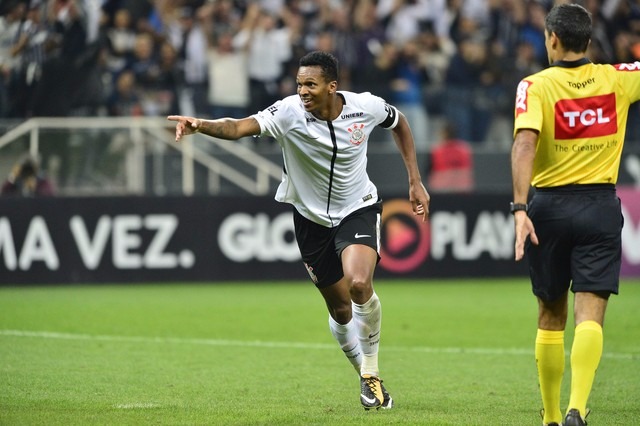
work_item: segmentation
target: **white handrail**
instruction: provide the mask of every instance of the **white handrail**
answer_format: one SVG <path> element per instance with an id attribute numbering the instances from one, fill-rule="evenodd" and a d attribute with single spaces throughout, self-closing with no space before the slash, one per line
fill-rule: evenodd
<path id="1" fill-rule="evenodd" d="M 99 130 L 128 129 L 132 146 L 130 158 L 126 159 L 127 181 L 126 192 L 139 194 L 143 192 L 145 187 L 145 155 L 147 148 L 145 144 L 145 134 L 151 135 L 155 141 L 161 141 L 164 145 L 180 152 L 182 156 L 182 191 L 184 195 L 192 195 L 195 190 L 195 163 L 206 167 L 210 176 L 209 181 L 219 182 L 222 177 L 251 195 L 266 195 L 269 191 L 270 179 L 280 182 L 282 170 L 281 166 L 267 159 L 241 144 L 214 138 L 207 138 L 207 142 L 211 143 L 255 169 L 255 176 L 248 176 L 207 152 L 194 145 L 193 138 L 185 139 L 179 143 L 175 142 L 173 136 L 174 124 L 161 117 L 36 117 L 21 123 L 0 136 L 0 149 L 19 139 L 25 135 L 29 135 L 29 153 L 35 157 L 39 152 L 40 132 L 45 129 L 66 129 L 70 130 L 87 129 Z M 209 188 L 210 193 L 218 193 L 220 189 L 219 184 Z"/>

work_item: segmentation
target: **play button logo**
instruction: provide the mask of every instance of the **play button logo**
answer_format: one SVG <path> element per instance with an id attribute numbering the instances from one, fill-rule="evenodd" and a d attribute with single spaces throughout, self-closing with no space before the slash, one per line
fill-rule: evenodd
<path id="1" fill-rule="evenodd" d="M 384 202 L 381 227 L 381 234 L 382 238 L 380 266 L 389 271 L 399 273 L 408 273 L 420 266 L 428 257 L 430 245 L 430 225 L 421 222 L 421 217 L 414 215 L 409 201 L 397 199 Z"/>

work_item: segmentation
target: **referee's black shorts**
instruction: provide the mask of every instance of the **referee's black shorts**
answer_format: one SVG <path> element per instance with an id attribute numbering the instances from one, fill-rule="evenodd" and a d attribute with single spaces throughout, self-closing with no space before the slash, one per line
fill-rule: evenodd
<path id="1" fill-rule="evenodd" d="M 295 232 L 296 238 L 304 264 L 314 284 L 319 288 L 327 287 L 339 281 L 343 276 L 342 262 L 340 257 L 343 250 L 351 244 L 359 244 L 366 245 L 374 249 L 378 254 L 378 262 L 380 258 L 380 225 L 382 209 L 382 203 L 379 199 L 374 205 L 367 206 L 353 212 L 343 219 L 340 224 L 332 228 L 326 227 L 315 223 L 302 216 L 295 208 L 293 209 Z"/>
<path id="2" fill-rule="evenodd" d="M 574 185 L 550 188 L 537 188 L 531 200 L 528 214 L 532 221 L 539 241 L 538 247 L 527 240 L 525 247 L 528 259 L 533 293 L 544 300 L 553 301 L 570 289 L 574 292 L 593 292 L 618 293 L 621 258 L 621 233 L 623 222 L 620 201 L 615 192 L 615 185 Z"/>

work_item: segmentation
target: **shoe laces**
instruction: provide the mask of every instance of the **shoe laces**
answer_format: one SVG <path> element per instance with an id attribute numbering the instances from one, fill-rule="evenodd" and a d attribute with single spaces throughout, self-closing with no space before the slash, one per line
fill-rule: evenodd
<path id="1" fill-rule="evenodd" d="M 371 376 L 369 377 L 363 378 L 367 386 L 373 394 L 373 395 L 377 397 L 376 390 L 376 383 L 380 383 L 381 385 L 382 381 L 377 377 L 375 376 Z M 381 391 L 381 386 L 380 389 Z"/>

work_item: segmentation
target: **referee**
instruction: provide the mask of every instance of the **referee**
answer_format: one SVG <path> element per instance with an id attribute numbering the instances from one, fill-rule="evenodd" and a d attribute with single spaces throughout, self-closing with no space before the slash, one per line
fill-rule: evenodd
<path id="1" fill-rule="evenodd" d="M 517 88 L 514 129 L 515 140 L 512 149 L 513 201 L 510 208 L 515 220 L 515 261 L 527 255 L 533 292 L 539 303 L 538 328 L 535 343 L 535 354 L 543 407 L 542 416 L 544 425 L 586 425 L 587 403 L 603 348 L 603 323 L 609 295 L 618 293 L 621 258 L 621 234 L 623 218 L 615 187 L 623 147 L 629 106 L 640 99 L 640 62 L 614 65 L 592 64 L 586 56 L 591 36 L 591 14 L 578 4 L 561 4 L 552 8 L 545 20 L 545 41 L 550 67 L 522 80 Z M 560 394 L 565 362 L 564 334 L 568 313 L 568 290 L 574 293 L 573 306 L 575 332 L 571 353 L 571 388 L 568 406 L 563 416 L 560 405 Z M 534 189 L 532 199 L 527 203 L 531 185 Z"/>
<path id="2" fill-rule="evenodd" d="M 270 136 L 276 139 L 282 149 L 284 166 L 282 181 L 277 190 L 275 200 L 293 205 L 295 233 L 304 264 L 311 279 L 322 295 L 329 311 L 329 326 L 332 334 L 360 377 L 360 401 L 365 409 L 392 408 L 394 402 L 383 385 L 379 375 L 378 350 L 381 333 L 381 304 L 372 284 L 375 268 L 379 260 L 381 204 L 376 187 L 367 176 L 367 144 L 372 131 L 378 126 L 391 131 L 406 167 L 409 185 L 409 197 L 415 214 L 427 220 L 430 197 L 421 181 L 411 129 L 404 115 L 382 99 L 369 93 L 356 93 L 338 90 L 338 61 L 329 53 L 316 51 L 301 57 L 297 77 L 297 95 L 288 96 L 264 110 L 243 119 L 226 118 L 211 120 L 180 116 L 168 116 L 169 120 L 176 121 L 176 140 L 196 132 L 223 139 L 236 139 L 247 136 Z"/>

